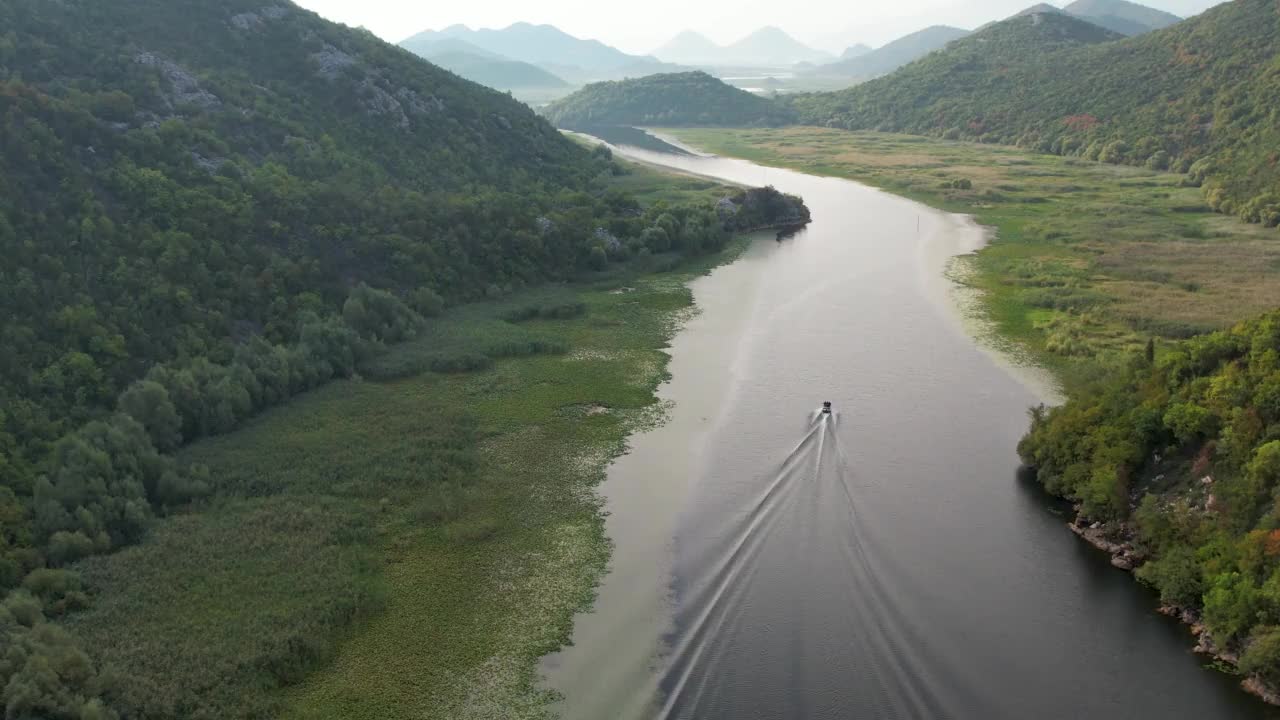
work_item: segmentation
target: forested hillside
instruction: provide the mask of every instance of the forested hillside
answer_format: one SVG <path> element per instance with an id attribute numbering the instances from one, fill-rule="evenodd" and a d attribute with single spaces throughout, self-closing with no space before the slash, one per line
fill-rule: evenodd
<path id="1" fill-rule="evenodd" d="M 229 362 L 239 341 L 255 336 L 274 343 L 297 340 L 303 314 L 334 312 L 360 280 L 398 292 L 421 288 L 451 301 L 482 296 L 487 288 L 564 275 L 584 261 L 593 229 L 560 218 L 566 211 L 594 213 L 590 197 L 557 200 L 557 194 L 580 191 L 608 165 L 565 139 L 523 105 L 454 77 L 366 34 L 332 25 L 290 5 L 130 0 L 116 3 L 18 1 L 1 4 L 0 111 L 4 125 L 0 158 L 0 243 L 3 247 L 4 358 L 0 367 L 4 436 L 12 439 L 2 468 L 4 485 L 29 493 L 34 465 L 61 434 L 113 404 L 119 392 L 158 360 L 203 358 Z M 554 230 L 538 230 L 542 215 L 555 215 Z"/>
<path id="2" fill-rule="evenodd" d="M 254 414 L 333 378 L 349 376 L 387 345 L 412 337 L 446 304 L 504 294 L 524 285 L 589 273 L 649 251 L 695 253 L 719 247 L 727 232 L 710 205 L 642 213 L 634 200 L 599 182 L 618 171 L 607 151 L 582 149 L 518 102 L 439 69 L 366 33 L 330 23 L 291 4 L 266 0 L 0 1 L 0 369 L 0 701 L 10 718 L 105 718 L 116 716 L 112 679 L 52 620 L 100 600 L 70 567 L 78 560 L 137 543 L 158 517 L 220 492 L 221 483 L 200 466 L 183 466 L 170 453 L 185 442 L 229 431 Z M 270 657 L 276 680 L 294 678 L 317 657 L 312 639 Z M 469 368 L 485 358 L 431 356 L 428 365 L 445 371 Z M 172 716 L 199 717 L 199 708 L 182 706 Z M 320 621 L 341 624 L 345 610 Z M 267 682 L 247 671 L 245 683 Z"/>
<path id="3" fill-rule="evenodd" d="M 795 119 L 792 111 L 771 100 L 731 86 L 706 73 L 698 72 L 663 74 L 622 81 L 594 83 L 546 107 L 543 114 L 557 126 L 572 129 L 619 125 L 667 125 L 688 126 L 707 125 L 768 126 L 784 124 Z"/>
<path id="4" fill-rule="evenodd" d="M 1138 565 L 1138 576 L 1159 590 L 1163 603 L 1204 622 L 1211 648 L 1240 656 L 1240 667 L 1280 688 L 1280 509 L 1276 493 L 1280 486 L 1280 314 L 1273 313 L 1225 331 L 1193 339 L 1157 356 L 1153 347 L 1127 369 L 1056 409 L 1034 411 L 1032 429 L 1020 446 L 1021 455 L 1049 491 L 1078 502 L 1086 524 L 1100 520 L 1110 538 L 1126 543 L 1125 562 Z"/>
<path id="5" fill-rule="evenodd" d="M 1280 174 L 1273 149 L 1280 146 L 1280 123 L 1274 109 L 1280 106 L 1280 10 L 1272 0 L 1234 0 L 1181 23 L 1137 37 L 1116 41 L 1110 32 L 1058 13 L 1033 14 L 998 23 L 886 77 L 840 92 L 799 97 L 793 102 L 806 123 L 854 129 L 880 129 L 1019 145 L 1041 151 L 1112 162 L 1190 171 L 1190 183 L 1205 183 L 1208 200 L 1217 209 L 1271 225 L 1280 223 Z"/>

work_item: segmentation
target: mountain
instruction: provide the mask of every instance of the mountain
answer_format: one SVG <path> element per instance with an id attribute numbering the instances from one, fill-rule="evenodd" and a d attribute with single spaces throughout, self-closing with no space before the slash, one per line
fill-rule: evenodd
<path id="1" fill-rule="evenodd" d="M 1121 34 L 1133 36 L 1170 26 L 1181 21 L 1181 18 L 1173 14 L 1124 0 L 1077 0 L 1063 8 L 1066 13 L 1084 19 Z"/>
<path id="2" fill-rule="evenodd" d="M 1205 184 L 1209 203 L 1216 209 L 1268 224 L 1280 223 L 1280 171 L 1272 148 L 1280 147 L 1280 125 L 1274 113 L 1280 102 L 1280 11 L 1271 0 L 1234 0 L 1174 25 L 1130 39 L 1065 14 L 1043 13 L 1006 20 L 884 77 L 844 91 L 798 97 L 794 102 L 804 122 L 850 128 L 873 128 L 1017 144 L 1045 152 L 1192 172 L 1188 182 Z"/>
<path id="3" fill-rule="evenodd" d="M 785 66 L 808 62 L 827 62 L 833 57 L 828 53 L 808 47 L 777 27 L 764 27 L 727 46 L 719 46 L 701 34 L 690 31 L 684 31 L 654 52 L 655 56 L 666 61 L 693 65 L 714 66 L 771 67 Z"/>
<path id="4" fill-rule="evenodd" d="M 546 89 L 568 87 L 568 83 L 544 69 L 532 64 L 508 59 L 498 54 L 479 47 L 459 37 L 431 36 L 420 35 L 403 42 L 401 46 L 422 57 L 469 80 L 499 90 Z"/>
<path id="5" fill-rule="evenodd" d="M 598 73 L 607 73 L 622 67 L 656 61 L 652 58 L 630 55 L 596 40 L 579 39 L 550 25 L 536 25 L 528 23 L 517 23 L 503 29 L 487 29 L 473 30 L 465 26 L 455 25 L 440 31 L 424 31 L 402 41 L 400 45 L 407 48 L 429 46 L 440 40 L 450 38 L 461 39 L 474 46 L 507 58 L 550 68 L 554 66 L 570 66 Z"/>
<path id="6" fill-rule="evenodd" d="M 818 67 L 812 73 L 817 74 L 863 80 L 882 76 L 946 46 L 950 42 L 967 36 L 969 32 L 961 29 L 945 26 L 934 26 L 905 36 L 863 55 Z"/>
<path id="7" fill-rule="evenodd" d="M 1040 3 L 1027 7 L 1003 19 L 1004 20 L 1009 20 L 1022 17 L 1046 14 L 1069 15 L 1062 9 L 1046 3 Z M 993 20 L 978 27 L 974 32 L 976 33 L 981 32 L 1002 22 L 1002 20 Z"/>
<path id="8" fill-rule="evenodd" d="M 499 54 L 479 47 L 461 38 L 438 35 L 427 36 L 419 35 L 403 42 L 399 45 L 421 57 L 451 53 L 465 54 L 495 60 L 504 60 L 509 59 Z"/>
<path id="9" fill-rule="evenodd" d="M 833 57 L 824 51 L 816 50 L 801 43 L 777 27 L 768 26 L 758 30 L 724 48 L 723 63 L 751 66 L 775 66 L 790 65 L 802 62 L 827 62 Z"/>
<path id="10" fill-rule="evenodd" d="M 568 82 L 533 64 L 457 51 L 431 54 L 426 56 L 429 61 L 474 82 L 499 90 L 518 90 L 538 88 L 560 88 L 569 86 Z"/>
<path id="11" fill-rule="evenodd" d="M 693 31 L 682 31 L 651 54 L 664 61 L 689 65 L 713 65 L 719 62 L 723 52 L 723 48 L 701 34 Z"/>
<path id="12" fill-rule="evenodd" d="M 841 55 L 841 60 L 848 60 L 861 57 L 873 52 L 873 48 L 867 45 L 859 43 L 845 49 Z"/>
<path id="13" fill-rule="evenodd" d="M 765 126 L 784 124 L 794 119 L 791 111 L 778 105 L 775 101 L 732 87 L 704 72 L 694 72 L 655 75 L 639 79 L 591 84 L 564 98 L 556 101 L 544 108 L 545 116 L 559 127 L 570 129 L 588 129 L 593 126 L 675 125 L 682 126 L 712 125 Z"/>

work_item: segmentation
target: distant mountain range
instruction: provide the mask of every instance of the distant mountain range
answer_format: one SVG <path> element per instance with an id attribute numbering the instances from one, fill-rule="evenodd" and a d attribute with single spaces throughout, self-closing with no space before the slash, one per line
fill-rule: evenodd
<path id="1" fill-rule="evenodd" d="M 496 89 L 506 91 L 523 91 L 533 89 L 548 89 L 569 87 L 569 82 L 534 64 L 506 58 L 498 54 L 477 46 L 459 37 L 416 36 L 401 46 L 433 63 L 471 81 Z"/>
<path id="2" fill-rule="evenodd" d="M 489 55 L 491 60 L 515 61 L 535 66 L 561 80 L 576 84 L 597 80 L 640 76 L 683 69 L 677 66 L 665 64 L 650 56 L 630 55 L 597 40 L 579 39 L 552 26 L 517 23 L 502 29 L 472 29 L 463 25 L 454 25 L 439 31 L 429 30 L 418 33 L 402 41 L 400 46 L 426 58 L 442 54 L 441 47 L 449 48 L 443 52 L 464 52 L 475 56 L 478 50 Z M 484 72 L 493 72 L 504 78 L 517 71 L 515 67 L 496 68 L 484 66 Z M 525 67 L 517 75 L 533 77 Z M 457 42 L 465 43 L 467 48 L 458 48 Z M 474 58 L 468 58 L 468 63 L 474 63 Z"/>
<path id="3" fill-rule="evenodd" d="M 905 36 L 875 50 L 868 50 L 865 45 L 857 45 L 846 50 L 840 61 L 808 70 L 808 74 L 849 78 L 853 80 L 867 80 L 885 75 L 969 35 L 970 31 L 946 26 L 934 26 Z M 1043 2 L 1027 8 L 1011 17 L 1050 13 L 1073 17 L 1121 35 L 1136 36 L 1180 22 L 1181 17 L 1125 0 L 1077 0 L 1063 9 Z M 995 25 L 1000 21 L 994 21 L 978 28 L 979 32 Z"/>
<path id="4" fill-rule="evenodd" d="M 804 44 L 775 26 L 764 27 L 724 47 L 695 31 L 683 31 L 649 55 L 632 55 L 596 40 L 580 39 L 549 25 L 517 23 L 502 29 L 472 29 L 463 25 L 421 32 L 399 43 L 402 47 L 474 81 L 501 90 L 551 88 L 685 71 L 693 67 L 766 67 L 799 66 L 796 71 L 805 75 L 863 81 L 885 75 L 968 35 L 970 31 L 946 26 L 933 26 L 905 36 L 875 50 L 861 43 L 847 48 L 839 58 Z M 1064 8 L 1043 4 L 1030 7 L 1017 15 L 1055 13 L 1074 17 L 1123 35 L 1138 35 L 1179 22 L 1178 16 L 1124 0 L 1077 0 Z"/>
<path id="5" fill-rule="evenodd" d="M 690 65 L 715 66 L 786 66 L 801 63 L 819 63 L 833 60 L 832 54 L 806 46 L 779 28 L 770 26 L 762 28 L 727 46 L 720 46 L 697 32 L 687 31 L 681 33 L 653 52 L 654 56 L 665 61 Z"/>

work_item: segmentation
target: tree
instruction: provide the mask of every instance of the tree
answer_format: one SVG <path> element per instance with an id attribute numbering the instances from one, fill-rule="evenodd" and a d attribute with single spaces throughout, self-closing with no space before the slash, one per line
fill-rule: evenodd
<path id="1" fill-rule="evenodd" d="M 597 271 L 604 270 L 608 264 L 608 257 L 606 252 L 603 247 L 595 246 L 590 249 L 588 263 L 590 268 Z"/>
<path id="2" fill-rule="evenodd" d="M 420 287 L 412 293 L 411 305 L 421 316 L 429 318 L 438 316 L 443 312 L 445 304 L 443 298 L 429 287 Z"/>
<path id="3" fill-rule="evenodd" d="M 173 461 L 159 455 L 142 425 L 127 415 L 117 414 L 107 420 L 91 422 L 79 431 L 60 440 L 55 448 L 51 472 L 37 484 L 35 501 L 37 530 L 47 539 L 60 531 L 81 532 L 88 538 L 105 532 L 113 545 L 126 544 L 137 540 L 150 522 L 152 512 L 148 497 L 154 496 L 162 477 L 173 470 Z"/>
<path id="4" fill-rule="evenodd" d="M 1170 406 L 1164 417 L 1164 423 L 1181 443 L 1186 444 L 1208 436 L 1212 431 L 1215 421 L 1213 415 L 1205 408 L 1193 403 L 1179 403 Z"/>
<path id="5" fill-rule="evenodd" d="M 1213 578 L 1204 597 L 1204 619 L 1216 642 L 1221 646 L 1226 646 L 1247 633 L 1254 623 L 1259 606 L 1260 594 L 1256 585 L 1241 573 L 1232 571 L 1221 574 Z"/>
<path id="6" fill-rule="evenodd" d="M 1239 668 L 1242 672 L 1259 675 L 1263 680 L 1272 685 L 1280 685 L 1280 628 L 1268 626 L 1259 628 L 1252 634 L 1244 652 L 1241 656 Z"/>
<path id="7" fill-rule="evenodd" d="M 9 630 L 5 639 L 9 650 L 0 661 L 0 689 L 7 718 L 48 718 L 52 720 L 113 720 L 118 716 L 106 707 L 101 698 L 106 683 L 89 657 L 66 631 L 50 623 L 38 622 L 31 629 Z"/>
<path id="8" fill-rule="evenodd" d="M 146 429 L 157 449 L 164 451 L 171 451 L 182 444 L 182 419 L 178 414 L 164 386 L 152 380 L 141 380 L 130 385 L 120 397 L 119 409 L 143 425 Z"/>
<path id="9" fill-rule="evenodd" d="M 1169 550 L 1165 555 L 1142 566 L 1138 572 L 1138 577 L 1153 586 L 1159 591 L 1161 602 L 1173 606 L 1187 608 L 1197 608 L 1201 604 L 1204 587 L 1200 566 L 1193 549 L 1183 546 L 1178 546 Z"/>

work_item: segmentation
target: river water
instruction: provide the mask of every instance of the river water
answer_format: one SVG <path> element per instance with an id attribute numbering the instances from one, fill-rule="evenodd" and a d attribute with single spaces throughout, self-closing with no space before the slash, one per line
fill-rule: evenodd
<path id="1" fill-rule="evenodd" d="M 1027 427 L 1026 408 L 1054 397 L 1049 383 L 982 346 L 956 307 L 956 289 L 944 276 L 949 258 L 981 247 L 983 232 L 966 220 L 849 181 L 812 176 L 731 159 L 616 148 L 630 157 L 736 183 L 773 186 L 805 197 L 815 221 L 789 240 L 759 237 L 740 259 L 691 284 L 699 312 L 672 341 L 671 379 L 659 393 L 673 405 L 668 424 L 631 439 L 631 451 L 614 464 L 603 487 L 614 554 L 593 610 L 576 618 L 572 646 L 543 660 L 546 683 L 564 697 L 557 709 L 568 720 L 679 718 L 713 719 L 860 718 L 1258 718 L 1275 716 L 1223 674 L 1204 669 L 1184 628 L 1154 612 L 1154 597 L 1067 531 L 1063 509 L 1017 476 L 1016 442 Z M 837 409 L 830 417 L 817 411 L 824 399 Z"/>

